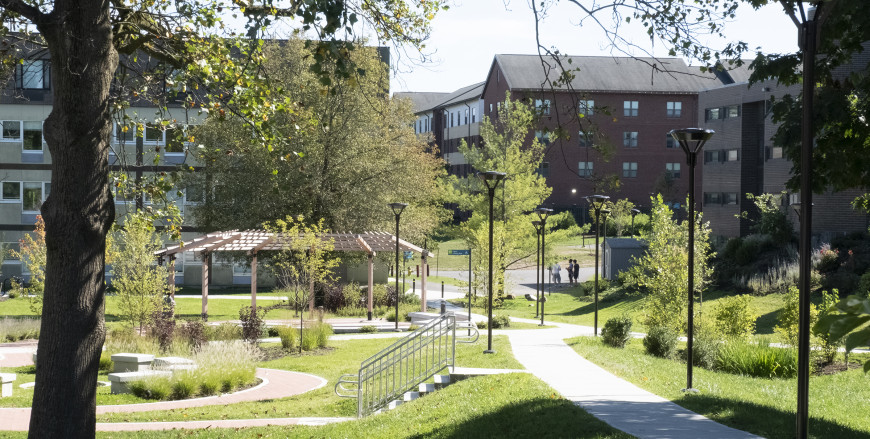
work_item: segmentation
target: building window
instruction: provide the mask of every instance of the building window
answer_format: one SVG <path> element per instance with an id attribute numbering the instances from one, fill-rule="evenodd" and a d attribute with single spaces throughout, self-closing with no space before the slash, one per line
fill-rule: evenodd
<path id="1" fill-rule="evenodd" d="M 582 100 L 578 102 L 579 110 L 579 114 L 581 117 L 585 117 L 594 115 L 594 100 Z"/>
<path id="2" fill-rule="evenodd" d="M 198 204 L 204 202 L 205 197 L 205 193 L 202 186 L 195 184 L 191 184 L 186 187 L 184 191 L 184 204 Z"/>
<path id="3" fill-rule="evenodd" d="M 717 192 L 710 193 L 704 193 L 704 205 L 721 205 L 722 203 L 721 197 L 721 193 Z"/>
<path id="4" fill-rule="evenodd" d="M 42 121 L 40 121 L 23 121 L 23 151 L 43 151 Z"/>
<path id="5" fill-rule="evenodd" d="M 593 145 L 592 135 L 583 131 L 579 131 L 578 138 L 578 143 L 580 147 L 588 147 Z"/>
<path id="6" fill-rule="evenodd" d="M 739 117 L 740 113 L 740 106 L 738 105 L 733 105 L 725 107 L 724 116 L 726 118 L 734 118 Z"/>
<path id="7" fill-rule="evenodd" d="M 2 138 L 3 141 L 21 141 L 21 121 L 2 121 L 2 125 L 3 129 Z"/>
<path id="8" fill-rule="evenodd" d="M 631 147 L 633 148 L 638 146 L 638 132 L 623 132 L 623 143 L 624 147 Z"/>
<path id="9" fill-rule="evenodd" d="M 578 167 L 578 175 L 582 177 L 589 177 L 593 175 L 594 166 L 594 162 L 579 162 Z"/>
<path id="10" fill-rule="evenodd" d="M 535 136 L 538 141 L 542 144 L 548 147 L 550 143 L 549 134 L 548 132 L 540 131 L 535 131 Z"/>
<path id="11" fill-rule="evenodd" d="M 134 142 L 137 135 L 138 128 L 134 125 L 127 125 L 115 124 L 115 135 L 117 143 Z"/>
<path id="12" fill-rule="evenodd" d="M 666 171 L 667 175 L 671 178 L 680 178 L 680 174 L 681 168 L 680 163 L 666 163 Z"/>
<path id="13" fill-rule="evenodd" d="M 624 117 L 634 117 L 638 116 L 638 101 L 624 101 Z"/>
<path id="14" fill-rule="evenodd" d="M 738 151 L 737 149 L 730 149 L 732 150 L 727 150 L 727 161 L 737 161 L 739 160 L 739 156 Z"/>
<path id="15" fill-rule="evenodd" d="M 723 204 L 730 205 L 736 205 L 737 203 L 737 193 L 723 193 Z"/>
<path id="16" fill-rule="evenodd" d="M 156 143 L 164 141 L 164 131 L 160 125 L 154 124 L 145 124 L 144 142 Z"/>
<path id="17" fill-rule="evenodd" d="M 538 98 L 535 102 L 535 107 L 538 114 L 545 115 L 550 115 L 550 100 L 546 99 L 542 100 Z"/>
<path id="18" fill-rule="evenodd" d="M 783 148 L 781 147 L 767 147 L 766 150 L 767 159 L 779 159 L 783 158 Z"/>
<path id="19" fill-rule="evenodd" d="M 471 122 L 474 123 L 476 122 L 476 107 L 472 107 L 471 110 Z"/>
<path id="20" fill-rule="evenodd" d="M 21 198 L 21 182 L 2 182 L 0 185 L 2 185 L 2 198 L 0 198 L 0 201 L 8 203 L 15 202 L 20 202 Z"/>
<path id="21" fill-rule="evenodd" d="M 536 173 L 540 176 L 546 178 L 549 176 L 549 163 L 544 161 L 542 161 L 536 170 Z"/>
<path id="22" fill-rule="evenodd" d="M 45 60 L 30 60 L 16 66 L 15 77 L 16 87 L 20 89 L 48 89 L 50 84 L 50 73 L 49 62 Z"/>
<path id="23" fill-rule="evenodd" d="M 628 178 L 632 178 L 637 177 L 637 162 L 623 162 L 623 169 L 622 176 Z"/>
<path id="24" fill-rule="evenodd" d="M 468 124 L 469 112 L 469 111 L 467 108 L 464 112 L 464 124 Z"/>
<path id="25" fill-rule="evenodd" d="M 676 118 L 681 117 L 681 112 L 682 102 L 666 102 L 667 117 Z"/>
<path id="26" fill-rule="evenodd" d="M 489 113 L 492 114 L 493 112 L 493 105 L 491 102 L 489 105 Z"/>
<path id="27" fill-rule="evenodd" d="M 721 108 L 715 107 L 717 108 L 711 108 L 705 109 L 705 121 L 716 120 L 721 119 L 722 111 L 721 113 Z"/>
<path id="28" fill-rule="evenodd" d="M 43 196 L 43 182 L 24 182 L 23 184 L 22 199 L 23 211 L 28 212 L 38 212 L 44 199 Z"/>
<path id="29" fill-rule="evenodd" d="M 454 125 L 454 117 L 453 113 L 449 113 L 450 121 L 450 127 L 453 127 Z"/>
<path id="30" fill-rule="evenodd" d="M 671 135 L 667 135 L 666 146 L 666 148 L 676 148 L 678 147 L 678 143 Z"/>
<path id="31" fill-rule="evenodd" d="M 165 131 L 165 136 L 166 142 L 164 150 L 168 153 L 184 153 L 185 136 L 183 130 L 179 128 L 170 128 Z"/>

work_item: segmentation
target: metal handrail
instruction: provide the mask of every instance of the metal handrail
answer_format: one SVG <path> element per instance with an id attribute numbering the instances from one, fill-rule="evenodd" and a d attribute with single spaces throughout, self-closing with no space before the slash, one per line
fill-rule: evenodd
<path id="1" fill-rule="evenodd" d="M 335 394 L 344 397 L 356 397 L 358 401 L 358 417 L 363 417 L 375 412 L 440 372 L 446 368 L 453 368 L 455 360 L 456 324 L 454 313 L 445 313 L 362 362 L 358 374 L 344 374 L 335 385 Z"/>
<path id="2" fill-rule="evenodd" d="M 473 321 L 467 321 L 463 322 L 456 322 L 456 343 L 475 343 L 479 339 L 480 333 L 476 325 Z"/>

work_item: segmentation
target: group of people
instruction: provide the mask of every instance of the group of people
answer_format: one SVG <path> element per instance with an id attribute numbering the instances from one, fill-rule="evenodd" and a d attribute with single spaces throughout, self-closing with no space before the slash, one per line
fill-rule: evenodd
<path id="1" fill-rule="evenodd" d="M 577 279 L 579 275 L 579 265 L 575 259 L 569 259 L 569 263 L 567 269 L 569 284 L 573 284 L 577 282 Z M 559 284 L 561 283 L 561 265 L 557 261 L 551 268 L 552 275 L 554 283 Z"/>

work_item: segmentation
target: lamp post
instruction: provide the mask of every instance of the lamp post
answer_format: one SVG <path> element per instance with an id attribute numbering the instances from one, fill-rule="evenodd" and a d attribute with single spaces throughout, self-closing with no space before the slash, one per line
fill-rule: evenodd
<path id="1" fill-rule="evenodd" d="M 553 211 L 552 209 L 541 207 L 534 209 L 540 220 L 541 249 L 542 281 L 543 284 L 543 268 L 545 256 L 545 245 L 546 221 L 548 217 Z M 541 288 L 540 309 L 541 322 L 540 326 L 544 326 L 544 310 L 545 298 L 543 288 Z"/>
<path id="2" fill-rule="evenodd" d="M 487 323 L 488 339 L 487 350 L 484 351 L 485 354 L 494 354 L 495 352 L 492 348 L 492 312 L 493 290 L 493 226 L 494 222 L 493 217 L 493 202 L 495 191 L 499 183 L 506 177 L 506 173 L 494 171 L 477 172 L 478 177 L 481 179 L 488 189 L 489 203 L 489 238 L 488 283 L 488 325 Z"/>
<path id="3" fill-rule="evenodd" d="M 632 208 L 630 212 L 631 212 L 632 220 L 632 236 L 636 235 L 635 223 L 635 219 L 636 215 L 640 213 L 640 210 L 636 208 Z"/>
<path id="4" fill-rule="evenodd" d="M 541 256 L 541 246 L 540 246 L 542 227 L 542 222 L 539 220 L 534 220 L 532 223 L 535 229 L 537 238 L 536 251 L 537 258 L 535 267 L 536 275 L 536 311 L 535 318 L 540 314 L 540 301 L 541 295 L 540 291 L 541 281 L 543 277 L 543 270 Z M 542 269 L 539 271 L 539 266 Z"/>
<path id="5" fill-rule="evenodd" d="M 404 203 L 390 203 L 389 206 L 394 213 L 396 225 L 396 232 L 395 237 L 396 241 L 395 260 L 396 266 L 395 279 L 396 287 L 395 285 L 396 293 L 395 316 L 395 330 L 399 332 L 399 301 L 400 297 L 399 292 L 399 247 L 399 230 L 400 216 L 403 211 L 409 204 Z"/>
<path id="6" fill-rule="evenodd" d="M 598 334 L 598 296 L 599 260 L 599 247 L 600 225 L 600 214 L 605 202 L 609 200 L 609 196 L 599 195 L 586 196 L 586 198 L 595 213 L 596 225 L 595 258 L 594 285 L 594 333 L 596 337 Z"/>
<path id="7" fill-rule="evenodd" d="M 607 257 L 606 246 L 607 222 L 607 216 L 611 213 L 610 209 L 605 208 L 600 210 L 603 217 L 603 228 L 602 249 L 603 253 L 602 262 L 602 277 L 607 278 L 607 274 L 606 270 L 607 266 L 607 262 L 606 255 Z"/>
<path id="8" fill-rule="evenodd" d="M 692 368 L 693 350 L 694 274 L 694 243 L 695 215 L 694 210 L 695 206 L 694 197 L 695 168 L 698 154 L 704 145 L 714 134 L 713 130 L 693 128 L 673 130 L 669 133 L 680 145 L 686 155 L 689 168 L 689 205 L 688 218 L 689 222 L 688 265 L 688 322 L 687 345 L 687 385 L 683 392 L 697 392 L 692 385 L 693 372 Z"/>

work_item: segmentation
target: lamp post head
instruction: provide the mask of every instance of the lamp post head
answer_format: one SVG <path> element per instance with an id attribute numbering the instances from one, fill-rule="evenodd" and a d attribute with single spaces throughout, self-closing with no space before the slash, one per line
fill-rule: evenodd
<path id="1" fill-rule="evenodd" d="M 537 233 L 540 234 L 542 223 L 543 225 L 542 221 L 538 220 L 534 220 L 530 223 L 532 223 Z"/>
<path id="2" fill-rule="evenodd" d="M 586 200 L 590 203 L 591 207 L 596 211 L 596 215 L 600 211 L 604 204 L 611 197 L 603 195 L 592 195 L 590 196 L 585 196 Z"/>
<path id="3" fill-rule="evenodd" d="M 408 205 L 407 203 L 389 203 L 388 205 L 392 210 L 394 214 L 398 217 Z"/>
<path id="4" fill-rule="evenodd" d="M 535 208 L 535 212 L 538 216 L 539 217 L 542 224 L 546 222 L 547 217 L 553 212 L 553 209 L 541 207 Z"/>
<path id="5" fill-rule="evenodd" d="M 715 132 L 709 129 L 693 128 L 670 130 L 669 135 L 677 141 L 687 156 L 687 160 L 690 165 L 694 165 L 694 158 L 704 145 L 712 136 Z"/>
<path id="6" fill-rule="evenodd" d="M 502 172 L 492 171 L 488 171 L 484 172 L 477 172 L 477 176 L 481 179 L 488 189 L 493 189 L 498 186 L 499 182 L 506 178 L 506 173 Z"/>
<path id="7" fill-rule="evenodd" d="M 630 212 L 631 212 L 632 217 L 634 217 L 641 212 L 640 211 L 640 210 L 636 208 L 632 208 Z"/>
<path id="8" fill-rule="evenodd" d="M 607 215 L 611 213 L 611 210 L 606 208 L 601 210 L 601 214 L 606 218 Z"/>

